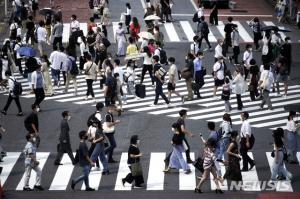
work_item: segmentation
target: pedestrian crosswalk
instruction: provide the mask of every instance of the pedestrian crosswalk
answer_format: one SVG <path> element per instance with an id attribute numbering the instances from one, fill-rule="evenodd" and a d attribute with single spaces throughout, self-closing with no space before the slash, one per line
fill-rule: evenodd
<path id="1" fill-rule="evenodd" d="M 144 83 L 146 86 L 146 97 L 142 99 L 137 99 L 132 96 L 127 96 L 127 104 L 123 104 L 123 110 L 139 113 L 141 112 L 153 115 L 159 115 L 176 118 L 180 109 L 188 109 L 189 120 L 200 120 L 213 121 L 217 123 L 222 122 L 222 117 L 224 113 L 224 102 L 220 98 L 216 99 L 213 96 L 214 79 L 209 75 L 205 75 L 205 85 L 200 89 L 202 99 L 196 99 L 192 101 L 186 101 L 183 105 L 180 97 L 171 97 L 171 101 L 172 107 L 169 107 L 160 99 L 157 106 L 149 106 L 153 104 L 155 96 L 155 87 L 151 87 L 151 80 L 148 74 L 145 77 Z M 249 91 L 242 95 L 242 99 L 244 107 L 242 111 L 248 111 L 250 115 L 250 122 L 253 127 L 261 128 L 264 127 L 272 129 L 279 127 L 285 128 L 288 114 L 283 107 L 290 104 L 300 103 L 300 85 L 291 85 L 288 89 L 288 93 L 287 97 L 277 96 L 276 92 L 270 94 L 273 108 L 273 110 L 260 109 L 259 104 L 260 106 L 261 101 L 250 101 Z M 45 98 L 45 100 L 52 100 L 64 103 L 71 103 L 79 105 L 88 105 L 95 106 L 95 102 L 91 98 L 85 101 L 85 96 L 87 88 L 84 76 L 81 74 L 77 76 L 77 84 L 78 88 L 76 97 L 74 94 L 74 88 L 72 84 L 70 85 L 68 93 L 63 93 L 64 89 L 64 85 L 54 90 L 57 92 L 54 96 Z M 230 102 L 231 102 L 233 110 L 231 112 L 232 123 L 235 125 L 240 125 L 240 111 L 237 110 L 237 103 L 236 96 L 232 93 Z M 97 101 L 104 101 L 104 94 L 102 89 L 100 89 L 99 81 L 96 81 L 93 85 L 95 96 Z M 187 90 L 185 80 L 180 80 L 176 85 L 176 90 L 182 95 L 187 95 Z M 23 93 L 30 93 L 30 88 L 26 79 L 17 74 L 16 75 L 17 80 L 23 84 Z M 34 98 L 34 94 L 26 94 L 21 97 L 28 98 Z M 136 75 L 141 75 L 141 68 L 136 68 Z M 221 96 L 221 88 L 218 89 L 217 96 Z M 168 91 L 165 84 L 163 87 L 165 93 Z M 280 85 L 281 92 L 283 92 L 283 85 Z M 135 83 L 139 83 L 139 78 L 137 78 Z M 126 94 L 126 85 L 123 88 Z M 168 79 L 168 75 L 166 75 L 166 79 Z"/>
<path id="2" fill-rule="evenodd" d="M 195 169 L 193 165 L 189 164 L 191 170 L 191 174 L 185 174 L 183 170 L 171 172 L 178 178 L 178 182 L 167 182 L 171 179 L 163 171 L 165 167 L 164 160 L 167 154 L 164 152 L 151 152 L 148 157 L 150 159 L 144 158 L 141 159 L 145 184 L 145 189 L 150 191 L 154 190 L 158 191 L 169 190 L 194 190 L 197 183 L 197 176 L 201 176 L 201 173 Z M 42 179 L 42 184 L 46 189 L 54 191 L 61 191 L 70 190 L 70 184 L 72 179 L 79 173 L 74 170 L 78 167 L 72 165 L 67 154 L 64 155 L 61 162 L 63 164 L 56 167 L 50 167 L 45 164 L 53 164 L 53 160 L 51 160 L 51 153 L 47 152 L 37 152 L 37 159 L 40 163 L 39 165 L 42 170 L 42 176 L 46 177 L 50 183 L 49 185 L 45 184 Z M 5 190 L 16 190 L 18 191 L 23 189 L 25 175 L 20 168 L 24 167 L 23 158 L 21 152 L 8 152 L 4 160 L 0 165 L 3 169 L 1 176 L 1 184 Z M 117 170 L 112 169 L 109 175 L 102 178 L 101 170 L 93 169 L 92 170 L 89 175 L 89 183 L 91 187 L 100 190 L 104 180 L 108 180 L 108 178 L 113 178 L 108 181 L 114 184 L 108 188 L 117 191 L 131 191 L 132 187 L 131 184 L 125 183 L 123 187 L 122 180 L 130 171 L 127 162 L 128 153 L 123 152 L 121 155 Z M 258 154 L 266 156 L 263 160 L 267 162 L 260 162 L 251 170 L 247 172 L 242 172 L 242 177 L 243 191 L 262 191 L 268 189 L 264 184 L 270 180 L 272 165 L 274 160 L 271 156 L 271 152 L 267 152 L 263 154 Z M 277 182 L 276 187 L 273 191 L 278 191 L 293 192 L 295 188 L 290 180 L 283 180 Z M 231 190 L 232 183 L 225 180 L 221 187 L 224 190 Z M 215 190 L 216 188 L 213 180 L 213 176 L 210 176 L 208 189 Z M 32 170 L 29 186 L 33 188 L 35 181 L 35 172 Z M 250 157 L 255 159 L 256 155 L 251 152 L 247 152 Z M 222 165 L 221 168 L 222 176 L 225 173 L 226 167 Z M 11 180 L 15 181 L 18 180 L 16 188 L 13 183 L 7 183 Z M 84 182 L 80 188 L 80 186 L 76 189 L 85 190 Z M 195 160 L 196 154 L 192 152 L 190 157 Z M 298 152 L 297 156 L 300 162 L 300 152 Z M 289 171 L 289 165 L 285 165 Z M 165 186 L 170 183 L 173 186 Z"/>
<path id="3" fill-rule="evenodd" d="M 190 21 L 184 20 L 186 21 L 178 21 L 170 23 L 167 23 L 159 25 L 161 31 L 165 36 L 165 42 L 192 42 L 197 28 L 197 24 Z M 251 29 L 249 26 L 249 21 L 233 21 L 238 27 L 241 39 L 241 42 L 249 43 L 253 42 L 253 34 Z M 208 37 L 210 42 L 217 42 L 217 39 L 221 38 L 225 39 L 224 26 L 225 26 L 224 22 L 220 21 L 218 26 L 209 26 L 210 32 Z M 108 38 L 113 44 L 116 40 L 116 31 L 118 27 L 118 22 L 112 22 L 107 28 Z M 63 40 L 64 43 L 68 43 L 70 34 L 70 23 L 64 23 Z M 272 26 L 276 25 L 273 21 L 262 21 L 262 26 Z M 80 27 L 83 31 L 86 36 L 87 33 L 87 23 L 80 23 Z M 144 23 L 141 23 L 141 31 L 146 31 L 147 29 Z M 289 33 L 279 32 L 284 40 Z M 282 26 L 279 26 L 280 29 L 286 29 Z"/>

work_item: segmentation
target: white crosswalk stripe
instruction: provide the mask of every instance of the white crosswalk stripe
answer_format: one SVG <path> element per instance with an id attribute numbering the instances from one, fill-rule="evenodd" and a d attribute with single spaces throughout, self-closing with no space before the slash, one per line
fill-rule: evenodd
<path id="1" fill-rule="evenodd" d="M 143 175 L 145 179 L 146 190 L 148 191 L 159 190 L 161 191 L 169 189 L 163 185 L 170 183 L 166 177 L 166 175 L 171 175 L 163 172 L 165 165 L 164 160 L 166 156 L 166 152 L 152 152 L 149 159 L 142 158 L 143 171 Z M 45 164 L 48 163 L 52 164 L 53 162 L 47 160 L 50 154 L 49 152 L 38 152 L 37 157 L 40 162 L 40 166 L 43 170 L 43 176 L 47 174 L 47 178 L 52 178 L 51 184 L 48 190 L 58 190 L 62 191 L 71 189 L 66 186 L 71 182 L 74 170 L 74 166 L 70 164 L 69 157 L 66 155 L 63 156 L 62 161 L 63 165 L 56 167 L 56 170 L 50 172 L 45 168 Z M 18 161 L 21 157 L 19 152 L 8 152 L 6 157 L 1 165 L 4 166 L 1 178 L 3 185 L 6 190 L 22 190 L 25 176 L 23 174 L 17 186 L 18 187 L 9 187 L 14 185 L 8 185 L 7 181 L 12 180 L 20 175 L 19 170 L 14 170 L 16 162 L 23 165 L 23 161 Z M 259 173 L 255 167 L 247 172 L 242 172 L 242 181 L 240 183 L 243 187 L 243 191 L 261 191 L 266 189 L 262 183 L 265 183 L 269 181 L 270 177 L 263 176 L 259 177 Z M 128 153 L 121 153 L 121 159 L 118 167 L 117 176 L 111 175 L 106 176 L 106 178 L 117 178 L 112 180 L 115 184 L 112 189 L 116 191 L 128 191 L 132 190 L 131 184 L 125 183 L 125 186 L 122 185 L 122 178 L 125 178 L 130 171 L 127 162 Z M 196 175 L 201 176 L 200 172 L 195 170 L 194 166 L 190 163 L 191 173 L 186 175 L 183 170 L 179 170 L 178 177 L 178 187 L 173 187 L 170 189 L 187 190 L 193 190 L 196 186 Z M 92 188 L 98 189 L 102 182 L 101 177 L 101 171 L 94 171 L 93 168 L 89 176 L 89 183 Z M 288 180 L 284 180 L 276 182 L 276 191 L 281 192 L 283 191 L 288 192 L 293 192 L 293 184 Z M 271 152 L 267 152 L 264 154 L 259 154 L 268 157 L 261 160 L 265 162 L 260 162 L 260 165 L 266 164 L 269 169 L 269 175 L 271 175 L 272 164 L 274 159 L 271 156 Z M 225 180 L 223 185 L 221 187 L 222 190 L 231 190 L 232 184 L 231 184 Z M 212 174 L 209 181 L 211 191 L 216 189 Z M 34 187 L 35 177 L 35 172 L 31 172 L 30 187 Z M 226 167 L 221 165 L 222 175 L 224 175 Z M 195 160 L 195 153 L 191 152 L 191 158 Z M 300 162 L 300 151 L 296 154 L 298 159 Z M 84 182 L 82 187 L 76 189 L 85 190 Z M 248 152 L 249 156 L 253 158 L 253 152 Z M 42 182 L 42 186 L 47 187 L 47 185 Z M 185 160 L 185 153 L 182 154 Z M 145 167 L 150 168 L 147 171 Z M 242 163 L 240 163 L 240 167 L 242 167 Z"/>
<path id="2" fill-rule="evenodd" d="M 165 42 L 192 42 L 195 34 L 196 24 L 190 21 L 178 21 L 170 23 L 166 23 L 160 26 L 161 31 L 165 34 Z M 245 28 L 249 26 L 249 21 L 233 21 L 234 24 L 238 25 L 238 28 L 241 39 L 241 42 L 246 42 L 248 43 L 253 42 L 253 34 L 250 28 Z M 219 21 L 219 26 L 209 26 L 210 31 L 209 36 L 209 42 L 217 42 L 217 38 L 225 38 L 224 26 L 226 22 Z M 119 22 L 112 22 L 107 28 L 108 33 L 108 37 L 112 43 L 115 43 L 115 33 Z M 68 42 L 70 34 L 70 23 L 64 23 L 63 38 L 63 42 L 66 43 Z M 83 30 L 84 34 L 87 35 L 87 23 L 80 23 L 80 29 Z M 262 21 L 262 26 L 272 26 L 276 25 L 273 21 Z M 279 32 L 284 40 L 288 33 Z M 141 25 L 142 26 L 141 31 L 146 31 L 146 28 L 143 22 Z M 283 26 L 277 26 L 281 29 L 288 29 Z M 183 33 L 186 37 L 180 37 Z"/>

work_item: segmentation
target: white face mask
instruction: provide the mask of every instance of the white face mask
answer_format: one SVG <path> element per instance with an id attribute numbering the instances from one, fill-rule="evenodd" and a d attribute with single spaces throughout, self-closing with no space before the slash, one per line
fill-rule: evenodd
<path id="1" fill-rule="evenodd" d="M 34 142 L 36 142 L 36 138 L 34 136 L 32 139 L 32 142 L 36 143 Z"/>
<path id="2" fill-rule="evenodd" d="M 249 47 L 249 51 L 252 51 L 254 49 L 250 48 Z"/>
<path id="3" fill-rule="evenodd" d="M 67 119 L 69 121 L 71 118 L 70 114 Z"/>
<path id="4" fill-rule="evenodd" d="M 36 111 L 39 112 L 40 110 L 40 108 L 36 108 Z"/>
<path id="5" fill-rule="evenodd" d="M 137 140 L 137 145 L 141 144 L 140 143 L 140 140 Z"/>

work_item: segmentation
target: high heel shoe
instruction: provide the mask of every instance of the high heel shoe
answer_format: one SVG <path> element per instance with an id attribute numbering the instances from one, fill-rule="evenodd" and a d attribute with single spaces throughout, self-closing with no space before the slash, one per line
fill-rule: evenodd
<path id="1" fill-rule="evenodd" d="M 197 193 L 204 193 L 200 190 L 202 189 L 196 188 L 195 188 L 194 192 Z"/>
<path id="2" fill-rule="evenodd" d="M 222 194 L 225 193 L 220 189 L 216 189 L 215 191 L 217 195 L 218 193 Z"/>

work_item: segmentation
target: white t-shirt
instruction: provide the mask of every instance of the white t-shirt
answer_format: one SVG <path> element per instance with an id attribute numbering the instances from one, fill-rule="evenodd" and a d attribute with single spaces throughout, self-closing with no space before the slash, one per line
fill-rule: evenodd
<path id="1" fill-rule="evenodd" d="M 289 131 L 294 132 L 298 131 L 297 130 L 296 124 L 294 120 L 290 120 L 288 121 L 287 122 L 286 129 Z"/>
<path id="2" fill-rule="evenodd" d="M 152 61 L 152 57 L 150 57 L 146 54 L 148 53 L 143 53 L 144 55 L 144 59 L 143 64 L 148 65 L 152 65 L 153 64 Z"/>
<path id="3" fill-rule="evenodd" d="M 126 71 L 126 75 L 128 78 L 129 76 L 128 81 L 134 81 L 135 79 L 135 70 L 134 72 L 133 67 L 127 67 Z"/>
<path id="4" fill-rule="evenodd" d="M 72 32 L 76 31 L 80 29 L 80 23 L 76 20 L 72 21 L 71 20 L 70 26 L 71 32 Z"/>
<path id="5" fill-rule="evenodd" d="M 243 138 L 241 137 L 246 137 L 246 135 L 249 135 L 250 138 L 251 134 L 251 126 L 249 120 L 244 120 L 241 126 L 240 137 Z"/>
<path id="6" fill-rule="evenodd" d="M 122 84 L 124 81 L 123 76 L 124 72 L 123 69 L 118 66 L 116 67 L 114 67 L 113 74 L 119 73 L 117 74 L 119 74 L 119 78 Z"/>
<path id="7" fill-rule="evenodd" d="M 218 44 L 215 48 L 215 56 L 214 57 L 216 58 L 223 57 L 223 55 L 222 50 L 223 52 L 222 46 L 221 46 Z"/>
<path id="8" fill-rule="evenodd" d="M 160 49 L 158 47 L 156 50 L 155 48 L 154 55 L 157 55 L 160 59 Z"/>
<path id="9" fill-rule="evenodd" d="M 216 62 L 213 67 L 213 71 L 216 72 L 216 76 L 219 80 L 223 80 L 224 78 L 224 64 L 221 65 L 220 62 Z M 221 67 L 223 68 L 220 68 Z"/>
<path id="10" fill-rule="evenodd" d="M 253 57 L 252 52 L 250 52 L 246 50 L 243 55 L 243 60 L 246 66 L 250 66 L 250 61 Z"/>
<path id="11" fill-rule="evenodd" d="M 43 27 L 38 27 L 37 32 L 37 38 L 38 42 L 41 41 L 42 41 L 46 42 L 46 38 L 47 32 L 45 28 Z"/>
<path id="12" fill-rule="evenodd" d="M 171 75 L 174 76 L 174 83 L 176 84 L 179 78 L 178 77 L 178 72 L 177 68 L 175 64 L 172 64 L 169 69 L 168 74 L 169 72 L 169 78 Z"/>
<path id="13" fill-rule="evenodd" d="M 21 57 L 17 50 L 21 47 L 21 43 L 16 43 L 15 48 L 14 46 L 14 50 L 16 53 L 16 58 L 18 59 L 22 58 Z"/>
<path id="14" fill-rule="evenodd" d="M 265 89 L 269 91 L 271 91 L 273 86 L 274 80 L 274 78 L 273 73 L 268 70 L 265 70 L 261 73 L 260 80 L 261 81 L 263 82 L 266 77 L 268 76 L 268 80 L 266 86 L 265 84 Z"/>
<path id="15" fill-rule="evenodd" d="M 192 54 L 196 54 L 199 50 L 199 48 L 198 45 L 199 47 L 198 43 L 194 42 L 192 43 L 191 43 L 190 47 L 190 51 Z"/>

